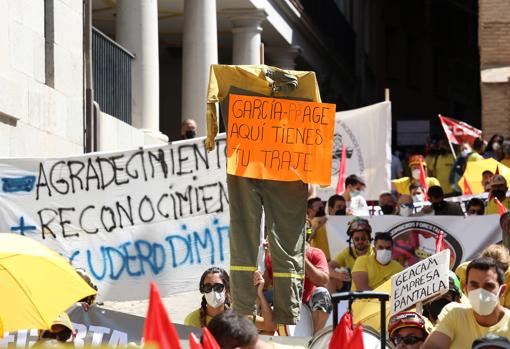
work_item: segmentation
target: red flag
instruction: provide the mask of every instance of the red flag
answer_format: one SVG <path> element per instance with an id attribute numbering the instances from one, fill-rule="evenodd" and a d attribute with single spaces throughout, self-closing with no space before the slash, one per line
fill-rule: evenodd
<path id="1" fill-rule="evenodd" d="M 181 346 L 177 332 L 170 319 L 163 304 L 158 290 L 156 285 L 152 280 L 150 287 L 150 292 L 149 307 L 144 326 L 144 342 L 147 344 L 153 344 L 159 347 L 159 349 L 181 349 Z"/>
<path id="2" fill-rule="evenodd" d="M 336 189 L 336 194 L 339 195 L 343 194 L 345 190 L 346 169 L 346 159 L 347 161 L 346 154 L 346 148 L 345 144 L 342 144 L 342 149 L 341 153 L 340 166 L 338 178 L 338 181 Z"/>
<path id="3" fill-rule="evenodd" d="M 464 189 L 463 194 L 466 195 L 472 195 L 473 193 L 468 182 L 466 178 L 464 177 L 463 183 Z"/>
<path id="4" fill-rule="evenodd" d="M 189 335 L 189 343 L 190 349 L 204 349 L 204 348 L 194 333 L 190 332 Z"/>
<path id="5" fill-rule="evenodd" d="M 444 241 L 444 232 L 440 231 L 437 236 L 436 239 L 435 253 L 438 253 L 446 249 L 446 247 Z"/>
<path id="6" fill-rule="evenodd" d="M 503 204 L 500 201 L 497 197 L 494 197 L 494 199 L 496 203 L 498 208 L 498 212 L 500 216 L 501 216 L 507 212 L 507 210 Z"/>
<path id="7" fill-rule="evenodd" d="M 349 343 L 353 335 L 352 325 L 352 321 L 350 313 L 346 312 L 342 317 L 331 338 L 329 345 L 329 349 L 345 349 L 349 348 Z"/>
<path id="8" fill-rule="evenodd" d="M 499 165 L 498 163 L 495 171 L 495 175 L 500 174 L 499 171 Z"/>
<path id="9" fill-rule="evenodd" d="M 352 338 L 350 340 L 348 344 L 348 348 L 351 349 L 364 349 L 363 332 L 363 326 L 359 322 L 352 334 Z"/>
<path id="10" fill-rule="evenodd" d="M 482 131 L 464 122 L 460 121 L 440 115 L 438 115 L 441 123 L 449 142 L 456 144 L 460 144 L 464 142 L 467 142 L 472 145 L 475 138 L 481 137 Z"/>
<path id="11" fill-rule="evenodd" d="M 202 334 L 203 348 L 206 349 L 221 349 L 214 337 L 207 328 L 208 327 L 203 327 L 202 330 Z"/>
<path id="12" fill-rule="evenodd" d="M 423 160 L 420 156 L 420 178 L 419 176 L 420 185 L 424 188 L 425 192 L 424 195 L 426 202 L 428 199 L 428 194 L 427 196 L 428 188 L 426 178 L 427 177 L 425 171 L 423 161 Z"/>

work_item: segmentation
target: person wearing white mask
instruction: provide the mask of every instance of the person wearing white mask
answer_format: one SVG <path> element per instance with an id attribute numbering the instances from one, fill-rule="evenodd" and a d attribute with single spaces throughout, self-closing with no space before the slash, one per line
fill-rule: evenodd
<path id="1" fill-rule="evenodd" d="M 510 339 L 510 311 L 502 306 L 499 301 L 499 296 L 505 292 L 507 286 L 504 282 L 504 273 L 497 261 L 490 257 L 481 257 L 474 260 L 468 265 L 466 273 L 466 291 L 470 305 L 459 303 L 451 303 L 445 306 L 439 316 L 437 325 L 425 342 L 422 348 L 427 349 L 444 349 L 448 348 L 459 349 L 470 348 L 474 340 L 484 337 L 490 333 Z"/>
<path id="2" fill-rule="evenodd" d="M 188 314 L 184 320 L 184 324 L 190 326 L 199 328 L 204 327 L 217 315 L 222 313 L 231 307 L 230 280 L 228 273 L 224 269 L 217 267 L 211 267 L 202 274 L 199 285 L 199 289 L 202 296 L 201 307 Z M 272 310 L 263 296 L 264 280 L 260 271 L 254 271 L 253 281 L 257 294 L 263 317 L 257 315 L 254 322 L 257 328 L 262 331 L 269 334 L 275 331 L 276 327 L 272 320 Z"/>
<path id="3" fill-rule="evenodd" d="M 352 278 L 353 282 L 351 290 L 354 291 L 360 291 L 373 290 L 391 278 L 391 276 L 403 270 L 402 265 L 392 259 L 393 241 L 391 234 L 386 232 L 375 233 L 374 244 L 375 255 L 364 255 L 357 258 L 354 264 L 352 272 Z"/>
<path id="4" fill-rule="evenodd" d="M 421 165 L 423 167 L 426 187 L 437 185 L 441 185 L 437 178 L 427 176 L 427 170 L 426 163 L 422 155 L 413 155 L 409 157 L 408 163 L 411 174 L 411 177 L 404 177 L 397 179 L 391 181 L 393 190 L 394 189 L 400 194 L 410 194 L 410 188 L 409 190 L 411 184 L 420 184 Z"/>
<path id="5" fill-rule="evenodd" d="M 409 188 L 410 194 L 414 203 L 418 203 L 426 201 L 425 200 L 425 190 L 420 184 L 412 183 Z"/>

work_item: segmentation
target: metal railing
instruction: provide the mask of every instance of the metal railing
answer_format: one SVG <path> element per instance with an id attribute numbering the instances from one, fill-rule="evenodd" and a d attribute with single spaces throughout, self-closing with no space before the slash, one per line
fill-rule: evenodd
<path id="1" fill-rule="evenodd" d="M 135 56 L 97 29 L 93 27 L 92 34 L 92 58 L 94 99 L 99 105 L 102 111 L 113 116 L 122 121 L 131 124 L 132 120 L 132 110 L 131 63 Z"/>

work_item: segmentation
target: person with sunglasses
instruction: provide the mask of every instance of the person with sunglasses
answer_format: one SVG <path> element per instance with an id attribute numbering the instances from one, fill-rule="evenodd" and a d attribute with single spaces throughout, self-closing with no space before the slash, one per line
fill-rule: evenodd
<path id="1" fill-rule="evenodd" d="M 199 285 L 199 289 L 202 295 L 201 307 L 195 310 L 186 316 L 183 324 L 199 328 L 206 327 L 213 318 L 218 315 L 231 308 L 230 279 L 228 274 L 224 269 L 217 267 L 213 267 L 208 269 L 202 274 Z M 263 317 L 255 315 L 255 319 L 251 318 L 259 330 L 272 334 L 275 330 L 276 326 L 272 321 L 272 311 L 263 294 L 264 280 L 261 273 L 256 271 L 253 277 L 253 281 L 257 296 L 262 312 Z"/>
<path id="2" fill-rule="evenodd" d="M 333 259 L 328 264 L 330 278 L 327 287 L 330 293 L 350 290 L 351 282 L 351 277 L 350 272 L 352 269 L 357 258 L 364 255 L 374 255 L 374 250 L 370 244 L 371 240 L 371 235 L 372 229 L 367 219 L 358 217 L 354 217 L 348 224 L 347 234 L 349 237 L 347 241 L 349 245 L 345 248 Z"/>
<path id="3" fill-rule="evenodd" d="M 427 337 L 430 331 L 431 325 L 426 323 L 425 319 L 417 313 L 408 311 L 403 311 L 394 314 L 389 318 L 388 331 L 390 339 L 395 345 L 397 349 L 419 349 Z"/>

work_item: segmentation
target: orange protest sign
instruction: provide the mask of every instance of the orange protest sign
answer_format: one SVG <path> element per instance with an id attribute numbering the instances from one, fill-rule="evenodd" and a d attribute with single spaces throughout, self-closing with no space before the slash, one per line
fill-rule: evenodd
<path id="1" fill-rule="evenodd" d="M 300 180 L 306 183 L 329 185 L 331 178 L 331 163 L 335 117 L 335 105 L 331 104 L 273 98 L 237 95 L 230 94 L 229 105 L 227 137 L 227 174 L 251 178 L 287 181 L 293 181 Z"/>

